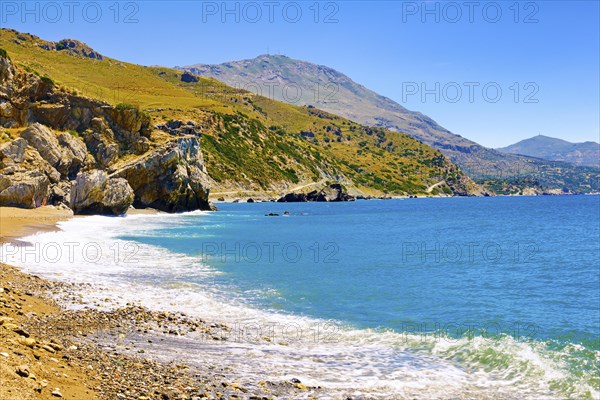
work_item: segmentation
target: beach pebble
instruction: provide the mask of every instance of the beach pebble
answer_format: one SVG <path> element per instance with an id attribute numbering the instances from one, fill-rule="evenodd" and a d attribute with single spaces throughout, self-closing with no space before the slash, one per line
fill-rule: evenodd
<path id="1" fill-rule="evenodd" d="M 33 348 L 36 344 L 36 340 L 31 338 L 20 338 L 18 342 L 30 348 Z"/>
<path id="2" fill-rule="evenodd" d="M 25 365 L 21 365 L 16 368 L 16 374 L 20 376 L 26 378 L 30 376 L 30 373 L 29 366 Z"/>
<path id="3" fill-rule="evenodd" d="M 55 351 L 59 351 L 63 349 L 63 346 L 52 341 L 47 345 L 49 346 L 55 350 Z"/>
<path id="4" fill-rule="evenodd" d="M 19 327 L 19 328 L 13 330 L 13 331 L 21 336 L 28 338 L 30 335 L 28 331 L 24 330 L 24 329 Z"/>
<path id="5" fill-rule="evenodd" d="M 42 349 L 43 349 L 51 353 L 56 353 L 56 350 L 52 347 L 48 345 L 44 345 L 43 347 L 42 345 Z"/>

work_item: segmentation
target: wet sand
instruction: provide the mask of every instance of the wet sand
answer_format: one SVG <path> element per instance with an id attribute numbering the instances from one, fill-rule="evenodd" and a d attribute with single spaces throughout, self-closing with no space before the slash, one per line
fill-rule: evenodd
<path id="1" fill-rule="evenodd" d="M 218 322 L 192 318 L 181 313 L 155 312 L 133 304 L 118 308 L 98 308 L 91 305 L 72 307 L 86 290 L 86 286 L 51 281 L 24 273 L 9 265 L 0 264 L 0 383 L 0 399 L 20 400 L 27 399 L 134 399 L 138 400 L 159 399 L 258 399 L 295 398 L 314 399 L 322 397 L 318 388 L 306 387 L 298 380 L 275 382 L 260 380 L 237 379 L 235 372 L 216 366 L 209 368 L 193 368 L 186 364 L 185 353 L 170 360 L 161 360 L 153 356 L 149 343 L 173 340 L 178 337 L 189 335 L 201 336 L 206 341 L 219 340 L 220 333 L 229 328 Z M 14 241 L 24 235 L 59 229 L 56 224 L 73 216 L 70 211 L 46 207 L 35 210 L 26 210 L 2 207 L 0 211 L 1 241 Z M 131 213 L 154 213 L 153 209 Z"/>
<path id="2" fill-rule="evenodd" d="M 37 232 L 58 230 L 56 223 L 73 217 L 72 211 L 67 209 L 61 209 L 50 206 L 33 209 L 23 209 L 11 207 L 0 207 L 0 243 L 14 240 L 17 238 L 29 235 Z"/>

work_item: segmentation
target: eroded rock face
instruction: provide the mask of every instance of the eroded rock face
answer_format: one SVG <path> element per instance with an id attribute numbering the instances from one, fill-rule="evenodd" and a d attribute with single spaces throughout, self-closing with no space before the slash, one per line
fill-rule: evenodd
<path id="1" fill-rule="evenodd" d="M 0 206 L 10 206 L 24 208 L 35 208 L 46 204 L 48 196 L 49 180 L 46 175 L 38 171 L 27 171 L 25 172 L 17 172 L 13 174 L 0 174 Z"/>
<path id="2" fill-rule="evenodd" d="M 83 141 L 79 140 L 67 133 L 64 133 L 58 136 L 58 142 L 62 146 L 64 158 L 68 161 L 65 165 L 65 175 L 68 177 L 76 176 L 80 169 L 86 164 L 86 160 L 88 156 L 87 149 Z"/>
<path id="3" fill-rule="evenodd" d="M 58 138 L 50 129 L 36 122 L 21 133 L 21 138 L 25 139 L 29 145 L 36 149 L 42 158 L 46 161 L 53 167 L 60 172 L 61 176 L 68 178 L 74 177 L 84 165 L 87 154 L 87 150 L 83 142 L 66 133 L 61 134 Z"/>
<path id="4" fill-rule="evenodd" d="M 351 201 L 355 198 L 347 194 L 341 184 L 336 183 L 325 187 L 320 191 L 316 195 L 317 201 L 335 202 L 344 201 Z"/>
<path id="5" fill-rule="evenodd" d="M 200 78 L 192 74 L 187 71 L 186 71 L 182 74 L 181 79 L 182 82 L 191 83 L 198 82 Z"/>
<path id="6" fill-rule="evenodd" d="M 151 207 L 170 212 L 211 208 L 208 199 L 209 178 L 204 167 L 198 139 L 185 134 L 200 135 L 199 127 L 192 123 L 185 124 L 172 141 L 162 144 L 150 140 L 151 120 L 148 114 L 125 104 L 115 107 L 101 101 L 79 96 L 56 88 L 52 82 L 15 67 L 8 57 L 0 56 L 0 127 L 28 127 L 21 133 L 22 137 L 0 147 L 0 205 L 14 205 L 20 207 L 36 207 L 48 202 L 52 204 L 67 204 L 78 214 L 123 214 L 133 202 L 139 207 Z M 113 172 L 121 156 L 141 155 L 109 177 L 108 173 Z M 57 134 L 50 129 L 57 131 L 75 130 L 79 133 L 74 136 L 68 133 Z"/>
<path id="7" fill-rule="evenodd" d="M 32 147 L 36 149 L 43 159 L 47 161 L 51 165 L 55 167 L 61 163 L 62 159 L 62 154 L 58 140 L 55 134 L 47 128 L 39 123 L 35 123 L 21 133 L 21 138 L 25 139 Z"/>
<path id="8" fill-rule="evenodd" d="M 21 173 L 29 171 L 35 171 L 44 173 L 51 183 L 57 183 L 60 179 L 60 173 L 46 161 L 43 159 L 36 149 L 28 145 L 28 142 L 22 138 L 18 138 L 10 142 L 0 145 L 0 174 L 9 176 L 17 173 Z"/>
<path id="9" fill-rule="evenodd" d="M 75 214 L 98 214 L 121 215 L 125 214 L 134 201 L 134 193 L 132 189 L 125 179 L 117 178 L 109 178 L 105 171 L 98 170 L 91 171 L 78 174 L 76 179 L 72 186 L 70 194 L 70 206 Z"/>
<path id="10" fill-rule="evenodd" d="M 22 138 L 19 138 L 11 142 L 7 143 L 0 146 L 0 161 L 4 163 L 6 159 L 6 164 L 15 164 L 22 163 L 25 159 L 25 151 L 28 144 L 26 140 Z M 0 167 L 4 166 L 0 163 Z"/>
<path id="11" fill-rule="evenodd" d="M 81 56 L 99 60 L 103 60 L 103 56 L 84 43 L 77 40 L 71 39 L 64 39 L 54 44 L 54 48 L 58 51 L 65 51 L 72 55 L 79 55 Z"/>
<path id="12" fill-rule="evenodd" d="M 160 210 L 170 212 L 188 211 L 198 209 L 207 210 L 211 209 L 208 199 L 208 187 L 209 178 L 205 169 L 198 139 L 194 137 L 186 137 L 169 142 L 160 148 L 115 172 L 113 176 L 123 178 L 127 180 L 135 192 L 134 207 L 150 207 Z"/>
<path id="13" fill-rule="evenodd" d="M 34 74 L 29 73 L 25 73 L 15 68 L 9 57 L 4 57 L 0 56 L 0 125 L 8 128 L 22 126 L 28 121 L 31 105 L 35 102 L 48 99 L 52 91 L 52 84 L 43 80 Z"/>
<path id="14" fill-rule="evenodd" d="M 202 130 L 199 125 L 192 121 L 188 121 L 184 124 L 181 120 L 174 120 L 161 124 L 155 125 L 154 128 L 168 133 L 175 136 L 186 136 L 188 135 L 201 136 Z"/>

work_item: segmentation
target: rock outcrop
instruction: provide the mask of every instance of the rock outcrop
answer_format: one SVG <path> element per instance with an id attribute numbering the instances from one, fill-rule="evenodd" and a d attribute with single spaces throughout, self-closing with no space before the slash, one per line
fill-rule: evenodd
<path id="1" fill-rule="evenodd" d="M 354 201 L 355 198 L 346 193 L 342 185 L 337 183 L 329 185 L 318 191 L 314 191 L 307 193 L 288 193 L 276 201 L 278 202 L 331 202 Z"/>
<path id="2" fill-rule="evenodd" d="M 197 82 L 199 81 L 199 77 L 186 71 L 182 74 L 181 79 L 182 82 L 191 83 Z"/>
<path id="3" fill-rule="evenodd" d="M 194 137 L 185 137 L 169 142 L 158 149 L 115 172 L 112 176 L 123 178 L 127 180 L 135 192 L 134 207 L 149 207 L 168 212 L 176 212 L 200 209 L 211 209 L 208 199 L 209 178 L 204 165 L 198 139 Z"/>
<path id="4" fill-rule="evenodd" d="M 18 138 L 13 141 L 0 145 L 0 173 L 6 176 L 10 176 L 20 172 L 35 171 L 44 173 L 51 183 L 57 183 L 61 176 L 59 172 L 45 160 L 42 157 L 35 148 L 31 147 L 25 139 Z"/>
<path id="5" fill-rule="evenodd" d="M 54 44 L 54 48 L 58 51 L 65 51 L 72 55 L 76 55 L 99 60 L 103 60 L 104 57 L 100 54 L 84 43 L 77 40 L 71 39 L 64 39 Z"/>
<path id="6" fill-rule="evenodd" d="M 155 125 L 155 129 L 160 130 L 175 136 L 184 136 L 188 135 L 201 136 L 202 131 L 200 126 L 198 126 L 194 121 L 188 121 L 184 124 L 181 120 L 171 120 L 163 124 Z"/>
<path id="7" fill-rule="evenodd" d="M 80 173 L 73 184 L 70 194 L 70 205 L 75 214 L 102 214 L 123 215 L 133 203 L 134 199 L 134 192 L 125 179 L 117 178 L 109 178 L 105 171 L 97 170 Z"/>
<path id="8" fill-rule="evenodd" d="M 27 141 L 22 138 L 17 138 L 17 139 L 4 145 L 0 147 L 0 161 L 12 164 L 17 164 L 22 163 L 25 159 L 25 152 L 28 145 Z M 4 164 L 0 164 L 0 167 L 4 167 Z"/>
<path id="9" fill-rule="evenodd" d="M 54 133 L 46 127 L 36 122 L 21 133 L 21 138 L 26 140 L 29 145 L 38 151 L 41 157 L 46 161 L 60 173 L 62 177 L 69 179 L 74 177 L 84 165 L 87 157 L 87 150 L 84 143 L 68 134 L 64 133 L 57 137 Z"/>
<path id="10" fill-rule="evenodd" d="M 10 175 L 0 174 L 0 205 L 5 206 L 10 206 L 24 208 L 35 208 L 46 204 L 48 196 L 49 181 L 46 175 L 38 171 L 28 171 L 24 172 L 17 172 Z"/>
<path id="11" fill-rule="evenodd" d="M 0 127 L 26 127 L 19 138 L 0 146 L 0 206 L 7 205 L 31 208 L 47 203 L 68 205 L 78 214 L 123 214 L 133 202 L 138 207 L 151 207 L 169 212 L 210 209 L 208 197 L 210 179 L 206 172 L 199 144 L 200 127 L 191 122 L 172 125 L 176 139 L 160 144 L 150 140 L 151 128 L 149 115 L 132 105 L 120 104 L 114 107 L 104 102 L 79 96 L 56 88 L 50 79 L 44 79 L 15 67 L 8 56 L 0 54 Z M 124 156 L 134 160 L 117 169 L 116 165 Z M 76 132 L 56 134 L 51 130 Z M 79 47 L 67 45 L 73 51 Z"/>
<path id="12" fill-rule="evenodd" d="M 58 136 L 58 143 L 62 146 L 63 160 L 67 160 L 62 166 L 64 175 L 70 178 L 76 176 L 80 169 L 87 164 L 89 159 L 86 146 L 81 140 L 74 137 L 67 133 L 63 133 Z"/>

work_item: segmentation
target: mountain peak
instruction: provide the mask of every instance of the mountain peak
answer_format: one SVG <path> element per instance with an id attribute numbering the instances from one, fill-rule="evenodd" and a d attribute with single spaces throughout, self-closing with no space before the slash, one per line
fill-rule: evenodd
<path id="1" fill-rule="evenodd" d="M 592 166 L 600 166 L 600 144 L 595 142 L 573 143 L 562 139 L 546 136 L 541 134 L 530 138 L 522 140 L 512 145 L 497 150 L 507 153 L 518 154 L 540 158 L 553 161 L 563 161 L 572 163 L 577 165 Z"/>

